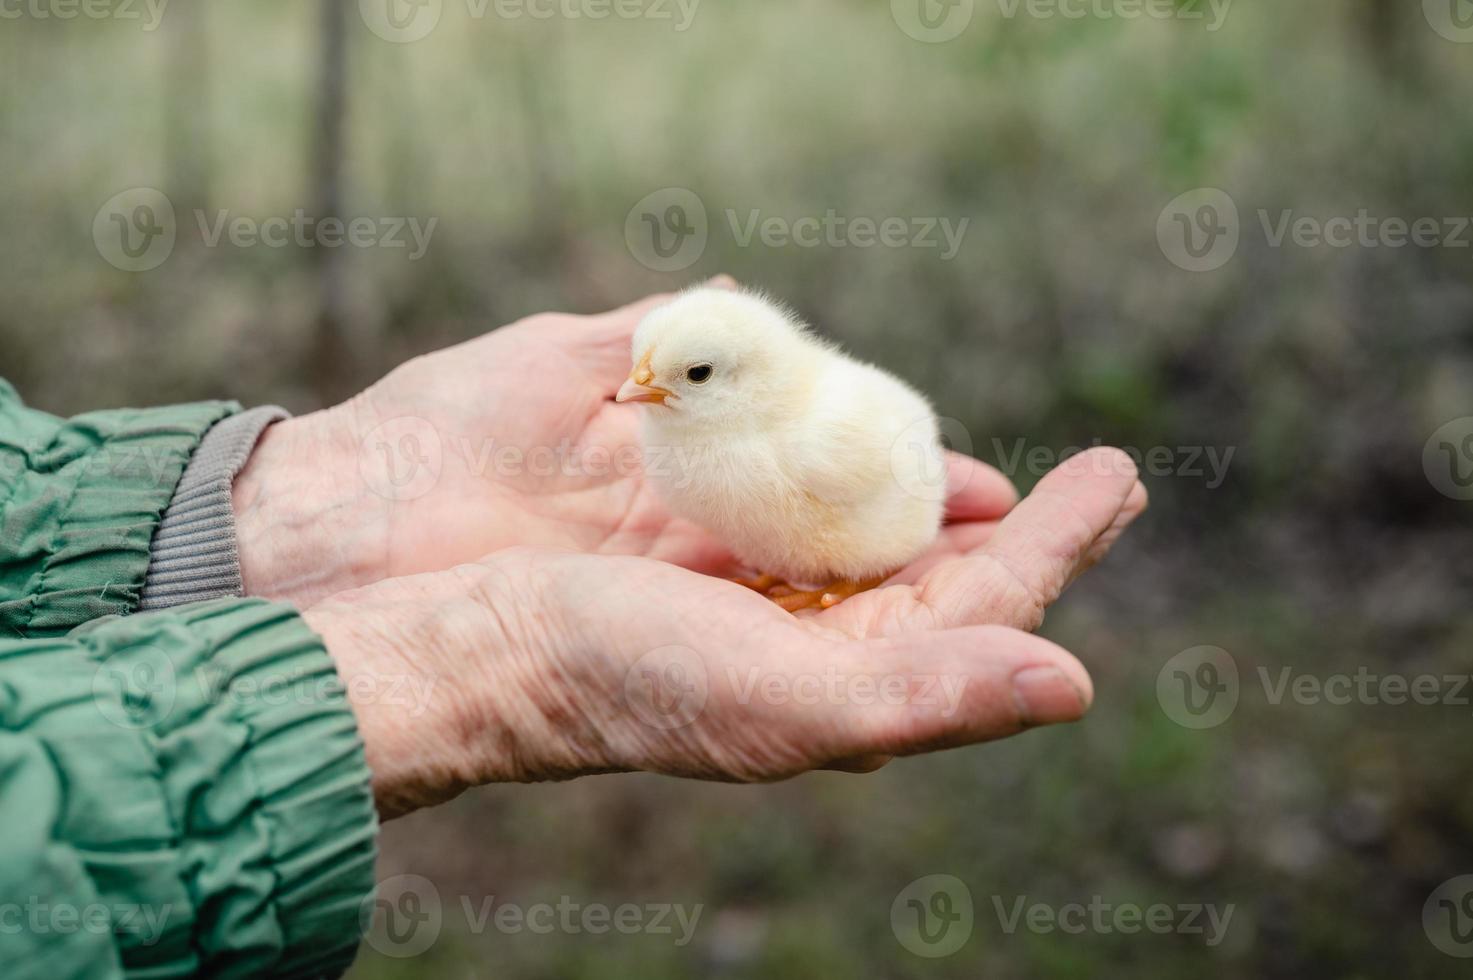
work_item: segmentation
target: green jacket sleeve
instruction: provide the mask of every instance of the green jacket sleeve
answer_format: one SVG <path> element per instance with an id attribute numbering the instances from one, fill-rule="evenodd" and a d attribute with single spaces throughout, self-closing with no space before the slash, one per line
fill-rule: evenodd
<path id="1" fill-rule="evenodd" d="M 101 616 L 127 614 L 137 607 L 148 566 L 150 541 L 192 452 L 211 425 L 239 409 L 235 403 L 211 402 L 160 408 L 95 412 L 64 420 L 23 406 L 12 387 L 0 378 L 0 636 L 55 636 Z"/>
<path id="2" fill-rule="evenodd" d="M 9 977 L 326 976 L 345 970 L 359 939 L 359 908 L 371 892 L 376 824 L 366 764 L 348 700 L 323 645 L 290 606 L 231 598 L 131 616 L 148 564 L 148 542 L 192 449 L 207 428 L 235 407 L 219 404 L 93 414 L 64 421 L 25 409 L 0 380 L 0 829 L 0 961 Z"/>

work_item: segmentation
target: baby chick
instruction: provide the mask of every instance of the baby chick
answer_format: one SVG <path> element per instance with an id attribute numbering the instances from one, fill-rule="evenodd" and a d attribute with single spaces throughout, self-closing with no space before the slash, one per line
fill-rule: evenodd
<path id="1" fill-rule="evenodd" d="M 789 610 L 833 604 L 876 585 L 923 553 L 936 539 L 943 516 L 944 495 L 905 477 L 919 469 L 945 477 L 936 416 L 925 398 L 890 373 L 854 359 L 815 335 L 792 313 L 759 295 L 699 287 L 650 312 L 635 330 L 632 346 L 633 369 L 615 401 L 645 403 L 642 431 L 647 460 L 661 460 L 646 471 L 672 512 L 707 529 L 761 576 L 743 583 L 762 591 Z"/>

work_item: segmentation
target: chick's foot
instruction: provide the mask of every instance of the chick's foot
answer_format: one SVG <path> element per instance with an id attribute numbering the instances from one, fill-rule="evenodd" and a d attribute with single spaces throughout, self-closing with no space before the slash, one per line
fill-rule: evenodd
<path id="1" fill-rule="evenodd" d="M 833 607 L 845 599 L 877 587 L 884 581 L 884 575 L 860 581 L 841 580 L 819 590 L 796 591 L 784 586 L 779 586 L 768 592 L 768 596 L 783 609 L 792 612 L 815 607 L 826 609 Z"/>
<path id="2" fill-rule="evenodd" d="M 768 595 L 774 588 L 786 585 L 781 579 L 771 574 L 763 573 L 751 578 L 743 577 L 732 577 L 730 581 L 749 589 Z"/>

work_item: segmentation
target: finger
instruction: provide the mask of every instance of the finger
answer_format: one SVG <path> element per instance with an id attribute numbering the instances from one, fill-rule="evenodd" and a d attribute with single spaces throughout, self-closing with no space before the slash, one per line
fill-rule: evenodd
<path id="1" fill-rule="evenodd" d="M 947 521 L 933 547 L 889 580 L 893 583 L 913 584 L 933 567 L 978 548 L 991 537 L 998 521 L 1017 504 L 1018 494 L 1011 481 L 995 468 L 963 454 L 948 451 L 946 458 L 948 467 Z"/>
<path id="2" fill-rule="evenodd" d="M 948 472 L 947 476 L 948 496 L 946 512 L 948 521 L 958 522 L 995 520 L 1009 512 L 1018 502 L 1018 493 L 1011 481 L 995 468 L 963 454 L 948 451 L 947 458 Z"/>
<path id="3" fill-rule="evenodd" d="M 930 570 L 946 562 L 953 562 L 985 544 L 995 532 L 998 525 L 998 521 L 970 521 L 963 523 L 948 524 L 943 528 L 934 545 L 918 559 L 895 574 L 884 584 L 916 584 Z"/>
<path id="4" fill-rule="evenodd" d="M 1124 532 L 1149 506 L 1149 495 L 1144 485 L 1138 481 L 1130 492 L 1124 505 L 1109 529 L 1097 539 L 1091 547 L 1075 573 L 1075 577 L 1102 560 L 1114 544 Z"/>
<path id="5" fill-rule="evenodd" d="M 1116 449 L 1098 448 L 1076 455 L 1058 466 L 999 525 L 985 545 L 962 559 L 936 567 L 918 582 L 919 598 L 944 627 L 995 622 L 1035 630 L 1047 609 L 1088 560 L 1093 548 L 1114 528 L 1137 484 L 1135 465 L 1127 455 Z"/>
<path id="6" fill-rule="evenodd" d="M 878 754 L 852 757 L 836 760 L 819 768 L 824 770 L 860 774 L 866 774 L 874 772 L 888 764 L 895 757 L 885 754 Z"/>
<path id="7" fill-rule="evenodd" d="M 1093 701 L 1093 687 L 1087 671 L 1073 656 L 1047 640 L 1005 627 L 983 626 L 936 632 L 920 632 L 841 645 L 831 669 L 840 681 L 830 689 L 853 694 L 828 699 L 812 713 L 810 737 L 820 758 L 838 760 L 827 765 L 858 771 L 889 756 L 910 755 L 1005 737 L 1033 727 L 1079 720 Z M 875 692 L 874 698 L 860 699 L 860 691 Z"/>

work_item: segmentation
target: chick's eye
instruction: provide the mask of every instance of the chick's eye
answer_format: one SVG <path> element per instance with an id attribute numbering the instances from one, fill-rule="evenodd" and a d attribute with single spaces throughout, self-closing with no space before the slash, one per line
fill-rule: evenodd
<path id="1" fill-rule="evenodd" d="M 699 364 L 691 367 L 687 370 L 686 379 L 693 384 L 703 384 L 711 378 L 713 371 L 712 365 L 708 364 Z"/>

